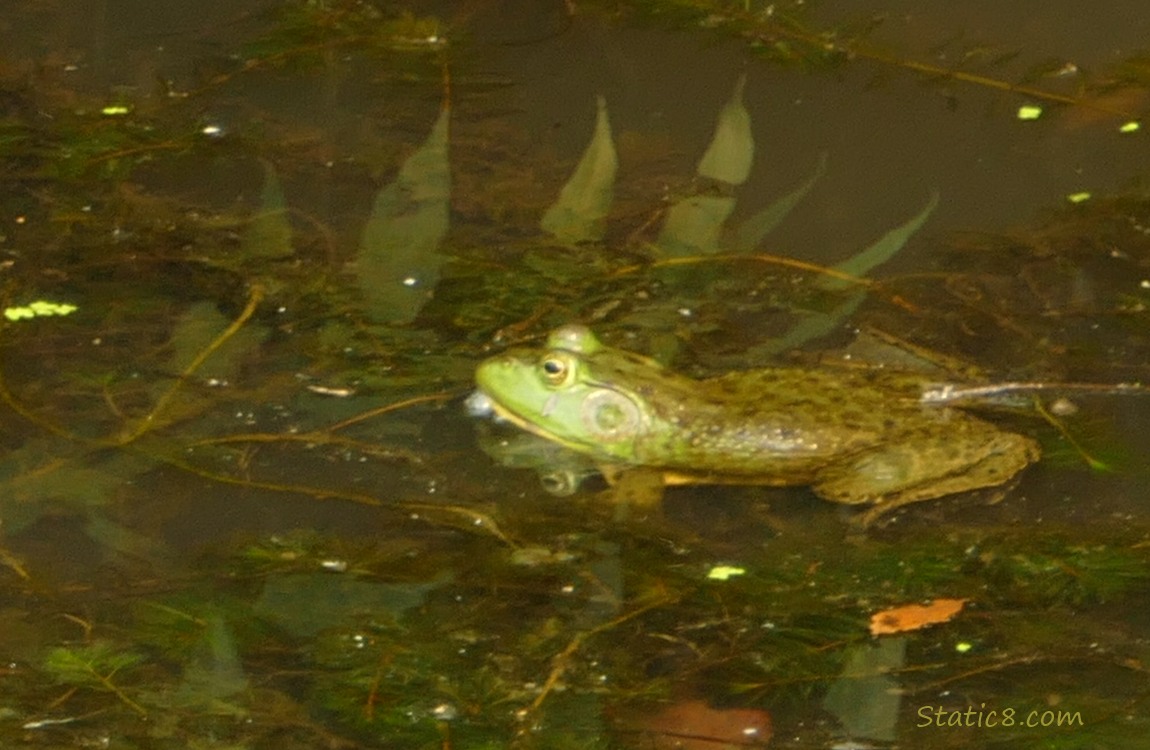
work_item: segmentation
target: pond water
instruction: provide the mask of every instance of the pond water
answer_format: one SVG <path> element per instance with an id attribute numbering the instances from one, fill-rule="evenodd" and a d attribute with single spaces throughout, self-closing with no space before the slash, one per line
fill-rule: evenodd
<path id="1" fill-rule="evenodd" d="M 5 747 L 584 748 L 1136 747 L 1148 733 L 1150 510 L 1145 489 L 1150 455 L 1150 194 L 1146 193 L 1149 14 L 1136 2 L 1014 4 L 897 2 L 771 3 L 699 0 L 413 3 L 295 1 L 178 3 L 14 1 L 1 19 L 0 265 L 5 313 L 0 360 L 0 664 L 0 745 Z M 820 469 L 747 483 L 663 487 L 649 472 L 627 471 L 610 487 L 601 461 L 466 413 L 476 366 L 510 348 L 542 350 L 549 331 L 571 322 L 590 326 L 602 340 L 697 379 L 761 367 L 907 369 L 949 385 L 1029 383 L 975 407 L 997 430 L 1028 436 L 1043 458 L 1011 477 L 977 482 L 978 466 L 946 449 L 961 413 L 935 406 L 927 428 L 878 445 L 943 464 L 952 493 L 875 514 L 819 497 Z M 739 406 L 762 417 L 775 400 L 826 425 L 879 419 L 798 387 Z"/>

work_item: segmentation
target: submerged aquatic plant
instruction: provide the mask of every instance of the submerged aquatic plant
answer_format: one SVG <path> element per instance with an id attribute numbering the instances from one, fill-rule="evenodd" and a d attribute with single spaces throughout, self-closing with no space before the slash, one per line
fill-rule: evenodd
<path id="1" fill-rule="evenodd" d="M 126 649 L 109 642 L 97 642 L 79 647 L 59 647 L 51 649 L 44 657 L 42 668 L 54 679 L 62 684 L 105 691 L 115 696 L 124 706 L 144 717 L 148 711 L 128 695 L 117 683 L 122 676 L 144 661 L 143 655 Z"/>

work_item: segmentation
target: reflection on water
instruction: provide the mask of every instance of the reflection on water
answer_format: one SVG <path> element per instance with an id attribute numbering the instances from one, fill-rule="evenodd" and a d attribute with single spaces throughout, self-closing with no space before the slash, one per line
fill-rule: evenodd
<path id="1" fill-rule="evenodd" d="M 0 231 L 4 285 L 0 558 L 4 746 L 165 745 L 428 747 L 821 747 L 850 742 L 932 747 L 1126 745 L 1145 734 L 1146 542 L 1144 397 L 1071 394 L 1049 423 L 1026 414 L 1001 417 L 1043 442 L 1043 461 L 993 498 L 960 496 L 914 506 L 866 533 L 804 488 L 700 487 L 612 494 L 588 460 L 479 431 L 462 406 L 479 360 L 576 320 L 693 375 L 841 356 L 860 330 L 943 360 L 966 378 L 1099 383 L 1146 382 L 1150 202 L 1138 192 L 1109 195 L 1141 174 L 1142 144 L 1116 127 L 1136 118 L 1146 89 L 1134 79 L 1104 99 L 1085 76 L 1139 30 L 1116 0 L 1095 13 L 1106 39 L 1088 47 L 1055 3 L 1021 27 L 1009 8 L 956 19 L 954 9 L 922 6 L 873 33 L 790 6 L 491 2 L 405 8 L 354 3 L 196 3 L 195 10 L 123 3 L 17 3 L 4 33 L 0 141 L 6 182 Z M 961 612 L 876 638 L 867 623 L 903 606 L 963 600 Z M 976 75 L 1034 87 L 1046 115 L 1024 125 L 1014 113 L 1036 97 L 978 83 Z M 1022 53 L 1000 60 L 991 44 L 941 44 L 972 25 Z M 962 65 L 963 77 L 917 78 L 909 60 Z M 1071 192 L 1094 198 L 1055 210 Z M 1057 106 L 1082 90 L 1087 106 Z"/>

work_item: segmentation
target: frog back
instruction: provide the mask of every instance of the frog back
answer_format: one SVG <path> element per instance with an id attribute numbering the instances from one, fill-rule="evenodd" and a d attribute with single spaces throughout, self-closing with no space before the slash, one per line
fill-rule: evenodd
<path id="1" fill-rule="evenodd" d="M 659 388 L 636 388 L 636 395 L 643 399 L 649 422 L 634 446 L 635 462 L 687 472 L 704 482 L 723 476 L 742 479 L 751 477 L 775 484 L 809 483 L 829 461 L 874 447 L 909 426 L 920 425 L 923 419 L 933 419 L 919 402 L 921 386 L 917 379 L 891 373 L 845 370 L 841 372 L 792 368 L 773 368 L 732 374 L 705 380 L 664 377 Z"/>

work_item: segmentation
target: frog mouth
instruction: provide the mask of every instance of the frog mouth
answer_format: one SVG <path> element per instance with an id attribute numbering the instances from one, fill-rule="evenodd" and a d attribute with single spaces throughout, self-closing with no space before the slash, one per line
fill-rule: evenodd
<path id="1" fill-rule="evenodd" d="M 598 390 L 587 395 L 580 405 L 579 412 L 584 433 L 592 442 L 617 443 L 634 438 L 644 422 L 639 408 L 631 398 L 611 390 Z M 556 432 L 505 406 L 480 389 L 467 398 L 465 405 L 470 415 L 509 424 L 540 437 L 574 448 L 584 445 L 589 441 Z M 554 393 L 549 396 L 536 411 L 530 412 L 544 418 L 552 416 L 560 404 L 562 394 Z"/>
<path id="2" fill-rule="evenodd" d="M 506 423 L 541 437 L 559 441 L 558 436 L 545 430 L 491 398 L 488 394 L 480 389 L 472 393 L 465 401 L 465 408 L 470 416 L 478 418 L 486 418 L 496 423 Z M 546 416 L 548 408 L 545 404 L 541 413 Z"/>

